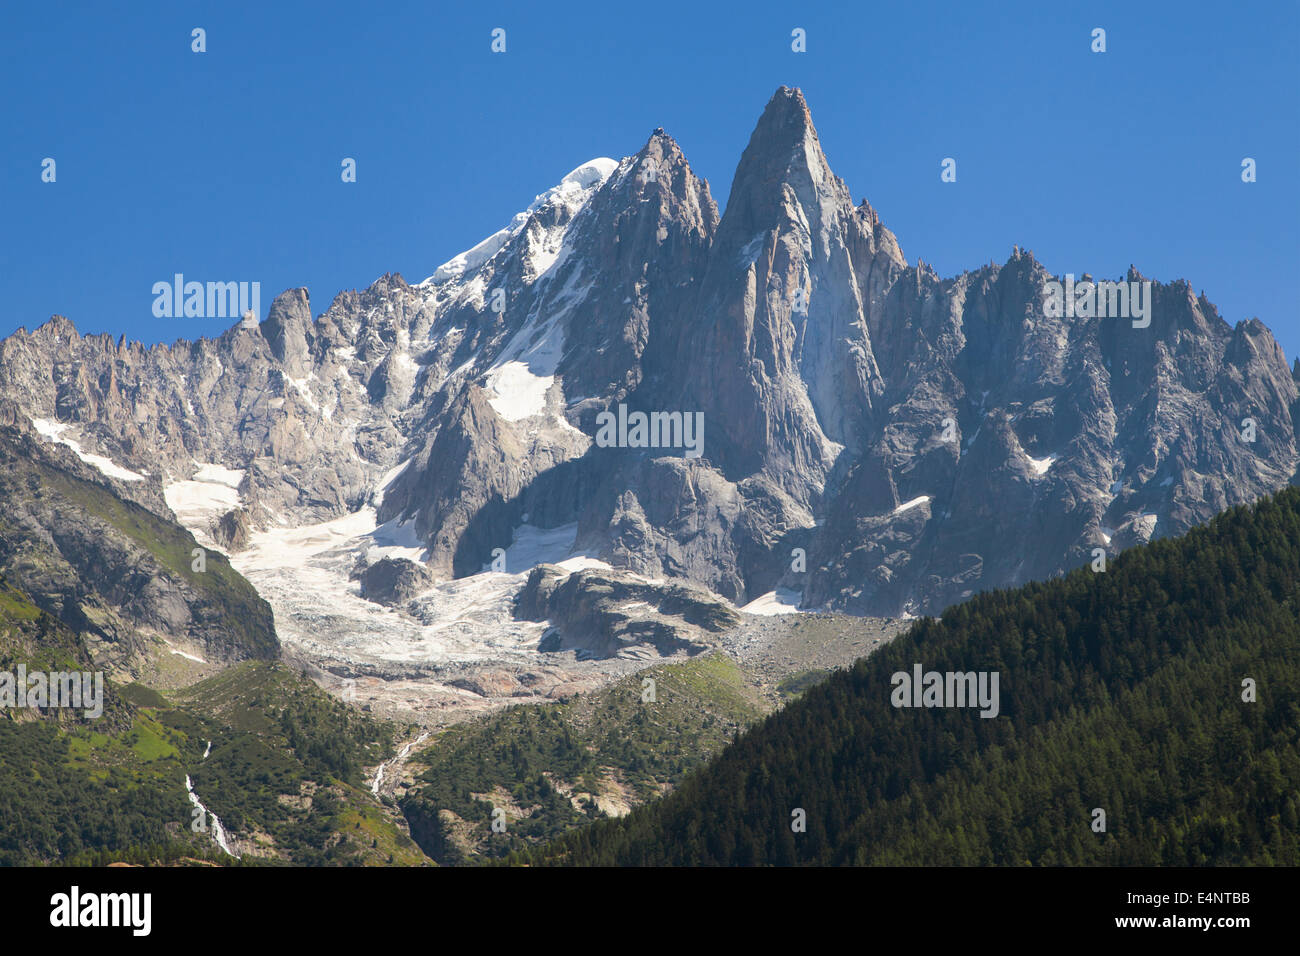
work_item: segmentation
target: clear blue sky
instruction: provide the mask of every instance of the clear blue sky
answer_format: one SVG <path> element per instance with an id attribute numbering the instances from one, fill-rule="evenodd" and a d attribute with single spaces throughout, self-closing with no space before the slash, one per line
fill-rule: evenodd
<path id="1" fill-rule="evenodd" d="M 1290 357 L 1300 350 L 1296 281 L 1300 274 L 1300 3 L 1023 2 L 882 4 L 706 3 L 318 3 L 9 3 L 2 15 L 0 133 L 0 335 L 64 313 L 81 329 L 152 341 L 220 334 L 226 320 L 153 318 L 151 286 L 181 271 L 191 279 L 261 281 L 263 312 L 281 289 L 306 285 L 318 315 L 341 289 L 362 288 L 389 270 L 415 281 L 506 223 L 509 217 L 587 158 L 631 155 L 659 125 L 676 138 L 721 205 L 756 118 L 779 84 L 803 87 L 833 169 L 877 208 L 913 263 L 920 256 L 946 276 L 1006 257 L 1018 242 L 1054 271 L 1119 276 L 1131 262 L 1153 279 L 1187 278 L 1233 322 L 1256 315 L 1276 331 Z M 1258 162 L 1258 183 L 1242 184 L 1239 163 L 1248 155 Z M 957 184 L 939 182 L 943 157 L 958 160 Z M 358 183 L 340 182 L 342 157 L 357 159 Z M 1093 27 L 1106 28 L 1108 53 L 1089 52 Z M 507 29 L 507 53 L 489 52 L 493 27 Z M 191 53 L 191 28 L 207 29 L 207 53 Z M 791 53 L 790 31 L 807 29 L 808 53 Z M 41 183 L 41 160 L 57 161 L 57 183 Z"/>

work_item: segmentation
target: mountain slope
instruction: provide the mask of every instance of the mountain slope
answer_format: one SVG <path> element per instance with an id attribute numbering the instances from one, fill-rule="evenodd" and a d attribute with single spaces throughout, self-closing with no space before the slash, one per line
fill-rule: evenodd
<path id="1" fill-rule="evenodd" d="M 1188 281 L 1152 282 L 1144 321 L 1054 314 L 1044 297 L 1053 276 L 1027 251 L 948 279 L 904 257 L 893 231 L 833 173 L 802 93 L 781 87 L 766 106 L 740 159 L 723 214 L 670 135 L 657 129 L 632 157 L 589 160 L 540 195 L 504 227 L 413 286 L 394 274 L 339 296 L 314 321 L 306 289 L 282 292 L 262 322 L 250 315 L 217 339 L 147 347 L 79 333 L 65 318 L 0 341 L 0 388 L 40 430 L 141 478 L 118 490 L 226 550 L 344 518 L 364 564 L 399 546 L 443 584 L 496 570 L 519 576 L 541 561 L 521 543 L 564 538 L 543 560 L 597 563 L 627 582 L 690 581 L 739 606 L 781 588 L 800 594 L 803 607 L 885 616 L 936 612 L 979 591 L 1048 578 L 1155 537 L 1181 534 L 1223 510 L 1287 486 L 1300 464 L 1294 417 L 1300 392 L 1277 342 L 1257 319 L 1230 324 Z M 698 457 L 670 428 L 662 442 L 600 441 L 602 416 L 628 413 L 702 422 Z M 277 614 L 319 621 L 319 605 L 294 606 L 309 576 L 302 568 L 276 567 Z M 360 593 L 344 574 L 326 587 Z M 495 568 L 502 552 L 527 563 Z M 1148 281 L 1133 267 L 1123 280 Z"/>
<path id="2" fill-rule="evenodd" d="M 0 570 L 45 610 L 88 640 L 100 666 L 134 673 L 175 642 L 210 661 L 275 658 L 280 652 L 270 608 L 219 552 L 200 549 L 190 533 L 161 514 L 167 510 L 128 482 L 117 480 L 81 460 L 70 450 L 44 441 L 10 402 L 0 402 L 0 498 L 6 505 L 0 520 Z"/>
<path id="3" fill-rule="evenodd" d="M 397 815 L 372 799 L 363 782 L 361 767 L 391 753 L 393 728 L 356 713 L 280 665 L 253 660 L 179 692 L 160 693 L 142 685 L 103 680 L 103 714 L 97 717 L 82 708 L 4 706 L 0 715 L 0 865 L 200 860 L 232 864 L 223 846 L 247 862 L 290 862 L 300 864 L 425 863 Z M 0 575 L 0 671 L 6 675 L 96 670 L 85 641 Z M 196 816 L 189 785 L 209 811 Z M 219 840 L 210 813 L 216 813 L 224 829 Z"/>
<path id="4" fill-rule="evenodd" d="M 1300 490 L 1289 489 L 1254 506 L 1235 508 L 1185 536 L 1129 550 L 1100 574 L 1083 569 L 1057 581 L 987 594 L 950 610 L 938 621 L 926 618 L 881 651 L 821 684 L 744 736 L 668 797 L 619 821 L 602 821 L 523 859 L 575 864 L 1037 864 L 1184 865 L 1300 862 L 1300 802 L 1292 782 L 1300 778 Z M 1000 673 L 1000 714 L 988 720 L 973 708 L 892 706 L 896 673 L 910 674 L 918 661 L 925 670 Z M 792 812 L 806 813 L 806 831 L 792 830 Z"/>
<path id="5" fill-rule="evenodd" d="M 674 786 L 685 772 L 721 749 L 737 730 L 756 720 L 763 706 L 742 668 L 723 654 L 717 653 L 684 662 L 654 667 L 595 692 L 560 703 L 512 707 L 439 733 L 412 761 L 423 766 L 401 800 L 402 810 L 421 849 L 439 863 L 460 864 L 503 857 L 606 815 L 618 815 Z M 493 809 L 504 811 L 505 831 L 493 830 Z M 653 699 L 647 699 L 646 679 L 654 681 Z"/>

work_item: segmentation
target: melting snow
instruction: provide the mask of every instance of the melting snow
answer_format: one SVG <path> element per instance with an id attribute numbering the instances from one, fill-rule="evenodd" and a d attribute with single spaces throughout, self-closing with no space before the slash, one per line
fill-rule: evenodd
<path id="1" fill-rule="evenodd" d="M 124 481 L 142 481 L 145 476 L 121 467 L 106 457 L 83 452 L 79 443 L 71 439 L 61 437 L 62 433 L 70 427 L 67 423 L 63 423 L 41 419 L 30 419 L 33 425 L 40 435 L 51 441 L 66 445 L 84 462 L 91 465 L 105 475 Z"/>
<path id="2" fill-rule="evenodd" d="M 802 593 L 791 589 L 779 588 L 762 595 L 740 608 L 745 613 L 768 616 L 795 613 L 799 613 L 799 605 L 802 599 Z"/>
<path id="3" fill-rule="evenodd" d="M 390 766 L 400 764 L 415 746 L 422 742 L 429 736 L 426 731 L 415 739 L 406 743 L 401 750 L 392 760 L 381 763 L 377 768 L 371 786 L 372 793 L 377 796 L 380 792 L 386 769 Z"/>
<path id="4" fill-rule="evenodd" d="M 239 859 L 239 854 L 233 851 L 227 840 L 225 831 L 217 815 L 204 806 L 193 789 L 191 779 L 187 773 L 185 780 L 185 785 L 191 803 L 204 814 L 211 816 L 212 824 L 212 833 L 214 841 L 228 854 Z"/>
<path id="5" fill-rule="evenodd" d="M 248 548 L 231 556 L 231 562 L 273 606 L 277 631 L 286 643 L 298 647 L 316 659 L 434 664 L 457 662 L 508 661 L 535 663 L 536 646 L 546 628 L 543 623 L 513 620 L 513 599 L 536 561 L 557 558 L 563 566 L 598 563 L 584 558 L 568 558 L 577 525 L 544 531 L 524 526 L 516 531 L 515 543 L 507 553 L 507 567 L 512 573 L 484 573 L 438 583 L 417 600 L 436 613 L 418 617 L 361 598 L 359 583 L 349 578 L 359 556 L 371 561 L 384 556 L 422 557 L 423 545 L 415 538 L 413 522 L 377 525 L 373 507 L 316 525 L 254 532 Z"/>

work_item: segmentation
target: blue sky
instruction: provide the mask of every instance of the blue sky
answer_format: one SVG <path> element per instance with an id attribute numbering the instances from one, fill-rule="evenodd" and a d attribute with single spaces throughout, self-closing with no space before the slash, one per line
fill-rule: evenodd
<path id="1" fill-rule="evenodd" d="M 190 279 L 260 281 L 263 312 L 285 287 L 307 286 L 318 315 L 341 289 L 362 288 L 389 270 L 414 282 L 494 230 L 589 157 L 631 155 L 659 125 L 673 135 L 723 206 L 736 164 L 764 104 L 780 84 L 803 87 L 833 170 L 878 210 L 913 263 L 920 256 L 945 276 L 1008 257 L 1014 243 L 1030 248 L 1050 270 L 1118 277 L 1131 263 L 1156 280 L 1187 278 L 1233 322 L 1255 315 L 1275 330 L 1290 357 L 1300 351 L 1296 282 L 1300 272 L 1300 3 L 997 3 L 820 4 L 659 2 L 561 6 L 541 3 L 320 3 L 10 3 L 4 12 L 1 51 L 0 242 L 0 335 L 64 313 L 81 329 L 151 342 L 220 334 L 227 320 L 154 318 L 152 285 L 182 271 Z M 1241 160 L 1249 155 L 1258 164 L 1258 182 L 1241 183 Z M 940 182 L 942 158 L 957 158 L 958 182 Z M 490 53 L 492 28 L 507 29 L 507 53 Z M 357 159 L 358 182 L 340 182 L 342 158 Z M 1107 29 L 1107 53 L 1090 52 L 1092 28 Z M 190 52 L 193 27 L 207 30 L 207 53 Z M 807 30 L 808 53 L 790 51 L 794 27 Z M 44 157 L 57 160 L 57 182 L 40 182 Z"/>

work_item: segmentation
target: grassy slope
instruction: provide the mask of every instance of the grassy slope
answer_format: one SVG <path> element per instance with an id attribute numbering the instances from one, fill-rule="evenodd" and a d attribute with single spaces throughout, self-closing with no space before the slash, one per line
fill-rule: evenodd
<path id="1" fill-rule="evenodd" d="M 189 531 L 113 494 L 107 487 L 82 479 L 24 455 L 3 455 L 4 475 L 0 477 L 0 498 L 16 495 L 35 500 L 53 510 L 78 512 L 83 526 L 88 519 L 100 521 L 147 553 L 167 575 L 196 589 L 211 607 L 233 645 L 242 655 L 267 660 L 279 656 L 270 607 L 219 552 L 207 551 L 205 571 L 192 570 L 192 550 L 198 546 Z M 8 539 L 30 571 L 38 572 L 66 565 L 61 555 L 37 543 L 0 517 L 0 539 Z"/>
<path id="2" fill-rule="evenodd" d="M 386 809 L 369 795 L 360 769 L 391 752 L 392 727 L 363 718 L 280 664 L 248 661 L 176 694 L 163 694 L 140 685 L 105 685 L 106 713 L 97 720 L 82 719 L 79 714 L 14 708 L 0 711 L 0 864 L 130 861 L 221 858 L 209 835 L 191 831 L 192 808 L 183 785 L 188 772 L 205 804 L 232 830 L 260 834 L 246 849 L 245 862 L 414 864 L 426 861 Z M 31 670 L 91 669 L 90 659 L 78 637 L 0 578 L 0 669 L 13 671 L 20 661 Z M 209 758 L 201 757 L 209 740 L 215 741 Z"/>
<path id="3" fill-rule="evenodd" d="M 686 771 L 723 747 L 737 731 L 759 717 L 764 706 L 735 662 L 722 654 L 710 654 L 690 661 L 651 668 L 604 689 L 560 703 L 516 706 L 444 731 L 413 759 L 426 767 L 401 802 L 414 835 L 428 854 L 447 864 L 499 857 L 657 796 L 678 783 Z M 494 833 L 491 828 L 493 806 L 505 809 L 506 832 Z M 655 680 L 655 702 L 642 702 L 645 677 Z"/>

